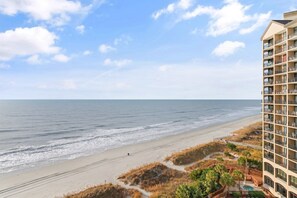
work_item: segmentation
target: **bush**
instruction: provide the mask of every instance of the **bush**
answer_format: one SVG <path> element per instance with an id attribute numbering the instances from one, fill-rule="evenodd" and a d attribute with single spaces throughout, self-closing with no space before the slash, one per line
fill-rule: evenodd
<path id="1" fill-rule="evenodd" d="M 191 180 L 199 180 L 202 174 L 202 170 L 200 169 L 195 169 L 197 170 L 193 170 L 190 174 L 189 176 Z"/>
<path id="2" fill-rule="evenodd" d="M 253 198 L 265 198 L 265 194 L 263 192 L 259 191 L 250 191 L 249 190 L 248 197 Z"/>
<path id="3" fill-rule="evenodd" d="M 177 188 L 176 193 L 176 198 L 192 198 L 196 197 L 196 190 L 194 186 L 190 185 L 183 185 L 185 184 L 181 185 Z"/>
<path id="4" fill-rule="evenodd" d="M 235 151 L 237 147 L 236 145 L 231 143 L 227 143 L 227 148 L 228 148 L 233 151 Z"/>
<path id="5" fill-rule="evenodd" d="M 231 193 L 232 197 L 236 198 L 240 198 L 241 197 L 241 193 L 239 192 L 233 192 Z"/>

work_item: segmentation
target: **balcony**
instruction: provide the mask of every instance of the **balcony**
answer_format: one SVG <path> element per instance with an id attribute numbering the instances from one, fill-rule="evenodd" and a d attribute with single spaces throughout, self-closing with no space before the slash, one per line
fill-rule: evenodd
<path id="1" fill-rule="evenodd" d="M 263 46 L 264 49 L 267 49 L 273 46 L 273 43 L 264 43 Z"/>
<path id="2" fill-rule="evenodd" d="M 283 38 L 275 41 L 275 45 L 276 45 L 285 41 L 285 39 Z"/>
<path id="3" fill-rule="evenodd" d="M 276 149 L 275 153 L 281 156 L 286 157 L 287 157 L 287 153 L 283 151 L 277 151 Z"/>
<path id="4" fill-rule="evenodd" d="M 273 62 L 265 62 L 263 63 L 264 67 L 269 67 L 273 65 Z"/>
<path id="5" fill-rule="evenodd" d="M 297 60 L 297 56 L 292 56 L 288 58 L 289 61 L 293 61 Z"/>
<path id="6" fill-rule="evenodd" d="M 265 153 L 264 155 L 264 159 L 265 158 L 271 161 L 274 161 L 274 157 L 273 154 L 269 154 Z"/>
<path id="7" fill-rule="evenodd" d="M 288 39 L 292 39 L 296 37 L 297 39 L 297 33 L 293 33 L 293 34 L 288 35 Z"/>
<path id="8" fill-rule="evenodd" d="M 286 100 L 278 100 L 274 102 L 277 104 L 287 104 Z"/>
<path id="9" fill-rule="evenodd" d="M 284 79 L 282 80 L 277 80 L 276 79 L 275 84 L 282 84 L 286 83 L 286 80 Z"/>
<path id="10" fill-rule="evenodd" d="M 282 115 L 286 115 L 286 111 L 282 110 L 276 110 L 276 112 L 274 113 Z"/>
<path id="11" fill-rule="evenodd" d="M 286 48 L 283 48 L 275 50 L 275 54 L 278 54 L 286 51 Z"/>
<path id="12" fill-rule="evenodd" d="M 289 134 L 290 139 L 291 138 L 297 139 L 297 133 L 293 133 L 295 132 Z"/>
<path id="13" fill-rule="evenodd" d="M 264 135 L 264 140 L 271 142 L 275 141 L 274 140 L 274 138 L 273 137 L 265 136 Z"/>
<path id="14" fill-rule="evenodd" d="M 285 163 L 281 160 L 276 160 L 275 163 L 285 168 L 287 167 L 286 163 Z"/>
<path id="15" fill-rule="evenodd" d="M 288 104 L 297 104 L 297 101 L 288 101 Z M 294 111 L 293 111 L 291 112 L 296 112 Z"/>
<path id="16" fill-rule="evenodd" d="M 273 85 L 273 80 L 269 80 L 271 81 L 264 82 L 264 85 Z"/>
<path id="17" fill-rule="evenodd" d="M 297 173 L 297 168 L 291 167 L 289 167 L 289 170 L 293 172 Z"/>
<path id="18" fill-rule="evenodd" d="M 297 67 L 289 67 L 289 72 L 297 71 Z"/>
<path id="19" fill-rule="evenodd" d="M 275 74 L 281 74 L 286 72 L 287 71 L 284 67 L 284 69 L 278 70 L 275 71 Z"/>
<path id="20" fill-rule="evenodd" d="M 286 132 L 280 130 L 276 130 L 275 133 L 279 135 L 286 136 Z"/>
<path id="21" fill-rule="evenodd" d="M 273 91 L 264 91 L 264 94 L 273 94 Z"/>
<path id="22" fill-rule="evenodd" d="M 274 149 L 273 146 L 265 145 L 264 148 L 269 151 L 272 151 L 273 153 Z"/>
<path id="23" fill-rule="evenodd" d="M 267 122 L 271 122 L 272 124 L 273 120 L 274 119 L 266 118 L 265 118 L 264 121 Z"/>
<path id="24" fill-rule="evenodd" d="M 282 175 L 276 174 L 276 177 L 279 178 L 284 181 L 287 182 L 287 178 L 286 177 Z"/>
<path id="25" fill-rule="evenodd" d="M 296 94 L 297 93 L 297 89 L 292 89 L 290 90 L 289 88 L 288 93 L 291 94 Z"/>
<path id="26" fill-rule="evenodd" d="M 285 147 L 287 145 L 286 142 L 280 140 L 276 140 L 275 143 L 278 145 Z"/>
<path id="27" fill-rule="evenodd" d="M 276 65 L 281 64 L 287 62 L 284 60 L 276 60 L 275 63 Z"/>
<path id="28" fill-rule="evenodd" d="M 281 120 L 276 120 L 275 123 L 281 125 L 285 125 L 287 123 Z"/>
<path id="29" fill-rule="evenodd" d="M 297 49 L 297 45 L 291 45 L 290 47 L 289 45 L 289 50 Z"/>
<path id="30" fill-rule="evenodd" d="M 297 82 L 297 78 L 290 78 L 288 82 L 291 83 Z"/>
<path id="31" fill-rule="evenodd" d="M 293 150 L 297 151 L 297 145 L 292 144 L 294 145 L 289 144 L 289 148 Z"/>
<path id="32" fill-rule="evenodd" d="M 268 52 L 270 53 L 264 53 L 263 57 L 265 58 L 269 58 L 273 56 L 273 52 Z"/>
<path id="33" fill-rule="evenodd" d="M 273 75 L 273 71 L 269 71 L 269 72 L 264 73 L 264 77 L 265 76 Z"/>
<path id="34" fill-rule="evenodd" d="M 268 127 L 264 127 L 264 130 L 267 131 L 273 132 L 273 128 Z"/>
<path id="35" fill-rule="evenodd" d="M 292 122 L 288 124 L 290 127 L 296 127 L 296 123 L 294 122 Z"/>
<path id="36" fill-rule="evenodd" d="M 286 94 L 287 93 L 286 90 L 282 90 L 280 91 L 275 91 L 275 94 L 282 95 Z"/>

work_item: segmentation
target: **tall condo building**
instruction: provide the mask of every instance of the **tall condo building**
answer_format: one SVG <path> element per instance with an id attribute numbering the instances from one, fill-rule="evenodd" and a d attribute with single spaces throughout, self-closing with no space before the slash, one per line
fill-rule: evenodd
<path id="1" fill-rule="evenodd" d="M 261 39 L 263 43 L 263 93 L 262 109 L 263 113 L 263 175 L 264 187 L 277 197 L 297 198 L 297 11 L 285 13 L 282 20 L 272 20 L 266 29 Z"/>

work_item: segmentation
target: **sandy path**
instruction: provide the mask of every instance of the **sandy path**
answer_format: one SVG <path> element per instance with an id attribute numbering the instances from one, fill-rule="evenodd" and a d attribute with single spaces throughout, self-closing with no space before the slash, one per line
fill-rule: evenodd
<path id="1" fill-rule="evenodd" d="M 48 166 L 20 173 L 13 173 L 4 175 L 0 175 L 0 197 L 28 197 L 32 198 L 39 197 L 59 197 L 70 192 L 76 192 L 91 186 L 108 182 L 116 182 L 117 177 L 122 173 L 139 166 L 156 161 L 163 161 L 165 157 L 171 153 L 202 143 L 206 143 L 216 138 L 225 136 L 236 130 L 255 122 L 260 121 L 261 116 L 257 115 L 215 126 L 212 126 L 207 128 L 172 136 L 152 141 L 110 150 L 87 157 L 83 157 L 58 163 Z M 131 155 L 127 156 L 128 151 Z"/>

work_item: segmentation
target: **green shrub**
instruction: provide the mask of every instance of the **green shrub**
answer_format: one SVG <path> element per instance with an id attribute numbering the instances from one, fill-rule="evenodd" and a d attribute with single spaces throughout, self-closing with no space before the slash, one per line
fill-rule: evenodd
<path id="1" fill-rule="evenodd" d="M 235 144 L 231 143 L 227 143 L 227 148 L 228 148 L 233 151 L 236 151 L 237 147 Z"/>
<path id="2" fill-rule="evenodd" d="M 253 198 L 265 198 L 265 194 L 261 191 L 249 191 L 248 196 L 248 197 Z"/>

